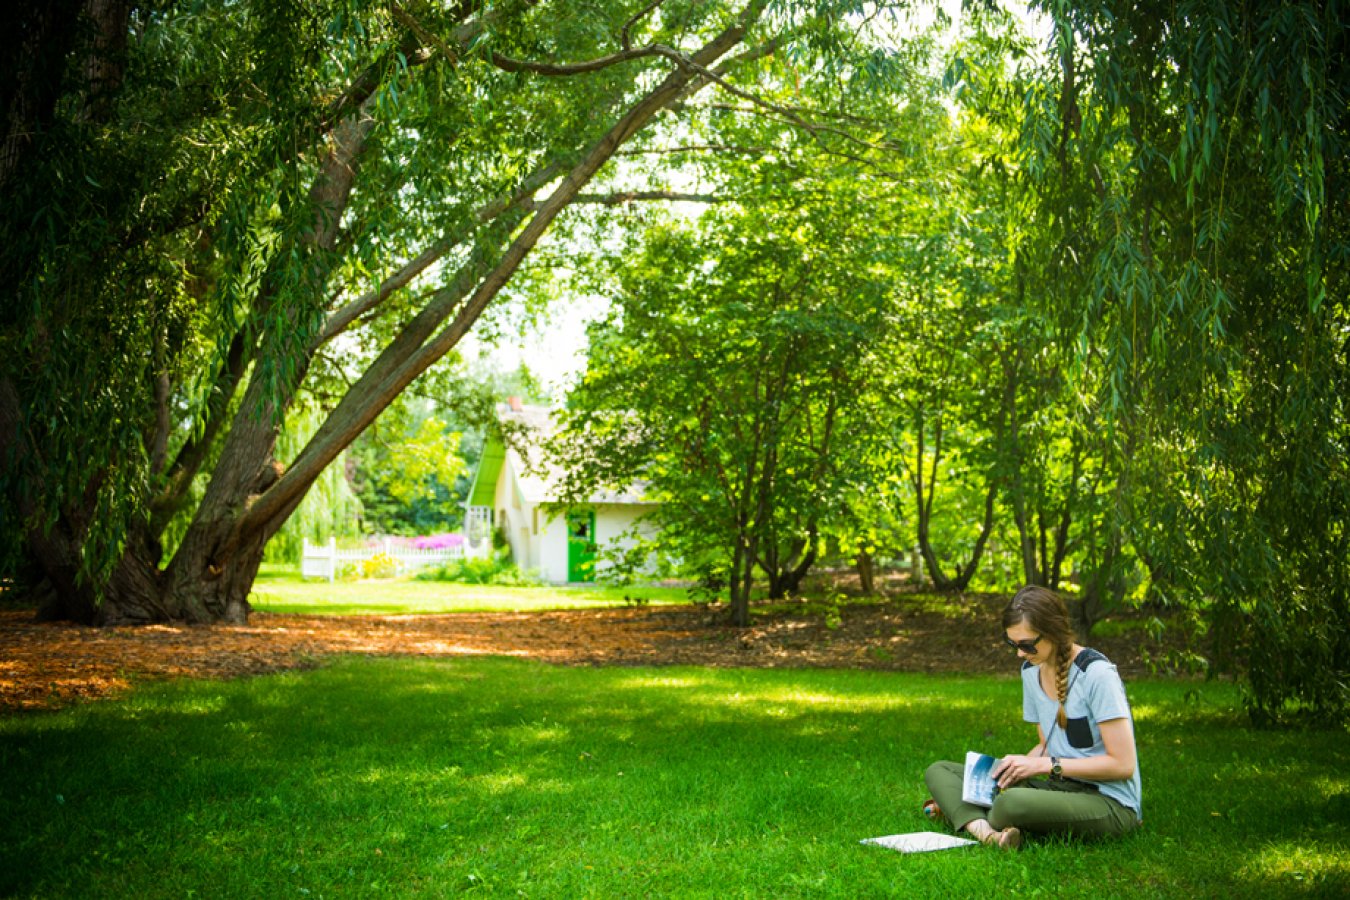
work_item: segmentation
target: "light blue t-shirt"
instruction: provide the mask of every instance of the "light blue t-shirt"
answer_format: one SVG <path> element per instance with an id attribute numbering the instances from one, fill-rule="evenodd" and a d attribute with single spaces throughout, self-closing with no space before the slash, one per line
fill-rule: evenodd
<path id="1" fill-rule="evenodd" d="M 1121 718 L 1127 718 L 1133 731 L 1133 718 L 1124 687 L 1115 665 L 1097 650 L 1083 649 L 1071 664 L 1066 705 L 1067 728 L 1057 726 L 1058 698 L 1047 695 L 1040 683 L 1040 667 L 1025 663 L 1022 668 L 1024 721 L 1038 723 L 1048 739 L 1045 755 L 1066 759 L 1105 755 L 1105 750 L 1098 723 Z M 1131 808 L 1142 821 L 1141 784 L 1138 761 L 1131 779 L 1093 782 L 1103 794 Z"/>

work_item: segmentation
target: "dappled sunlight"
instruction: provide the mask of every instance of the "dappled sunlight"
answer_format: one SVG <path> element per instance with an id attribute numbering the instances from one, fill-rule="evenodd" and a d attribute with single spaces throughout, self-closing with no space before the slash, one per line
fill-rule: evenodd
<path id="1" fill-rule="evenodd" d="M 475 783 L 484 787 L 489 794 L 502 794 L 522 789 L 529 785 L 529 779 L 524 775 L 515 771 L 503 771 L 489 773 L 477 776 L 474 780 Z"/>
<path id="2" fill-rule="evenodd" d="M 364 773 L 348 773 L 342 776 L 356 784 L 372 786 L 379 786 L 391 780 L 391 773 L 387 768 L 382 766 L 367 769 Z"/>
<path id="3" fill-rule="evenodd" d="M 480 860 L 498 851 L 513 859 L 546 845 L 529 870 L 579 846 L 586 865 L 629 868 L 654 858 L 668 874 L 674 854 L 718 865 L 740 852 L 750 861 L 773 852 L 783 873 L 839 864 L 864 881 L 881 866 L 942 867 L 942 858 L 903 860 L 849 852 L 863 836 L 926 829 L 920 813 L 925 765 L 964 747 L 970 735 L 997 744 L 1015 731 L 1025 744 L 1014 685 L 907 674 L 776 670 L 563 668 L 503 658 L 397 660 L 350 658 L 318 671 L 258 681 L 154 687 L 123 702 L 26 721 L 73 723 L 56 744 L 44 725 L 11 756 L 19 772 L 42 773 L 39 760 L 83 754 L 94 770 L 42 790 L 63 795 L 66 806 L 36 795 L 25 809 L 47 828 L 65 824 L 73 806 L 110 789 L 135 806 L 131 820 L 154 838 L 146 854 L 160 864 L 180 848 L 172 823 L 193 822 L 196 845 L 214 849 L 211 835 L 242 827 L 243 840 L 277 845 L 281 877 L 307 870 L 311 853 L 345 873 L 353 853 L 386 862 L 401 853 L 458 860 L 464 868 L 490 874 Z M 1350 875 L 1335 825 L 1344 817 L 1350 777 L 1335 754 L 1297 758 L 1289 749 L 1307 735 L 1254 734 L 1225 726 L 1199 737 L 1169 726 L 1145 750 L 1189 765 L 1152 768 L 1159 798 L 1148 829 L 1127 844 L 1068 851 L 1048 843 L 1022 858 L 1032 873 L 1008 885 L 1026 893 L 1045 878 L 1120 867 L 1100 887 L 1111 897 L 1135 884 L 1151 894 L 1172 884 L 1164 847 L 1189 846 L 1199 858 L 1184 879 L 1240 895 L 1328 893 Z M 126 820 L 126 810 L 82 810 L 81 838 Z M 1185 811 L 1163 803 L 1164 794 L 1216 795 L 1219 787 L 1228 804 Z M 1181 691 L 1157 683 L 1139 687 L 1140 699 L 1166 710 Z M 1323 806 L 1272 793 L 1286 783 L 1333 799 Z M 963 871 L 1001 865 L 997 858 L 972 855 Z M 642 882 L 631 894 L 666 896 L 662 884 Z M 783 883 L 764 884 L 756 896 L 781 896 Z M 147 781 L 142 756 L 154 769 L 156 781 Z M 177 751 L 178 759 L 158 757 L 163 746 Z"/>
<path id="4" fill-rule="evenodd" d="M 863 690 L 845 691 L 827 691 L 811 686 L 793 683 L 799 677 L 785 672 L 781 680 L 789 683 L 764 683 L 749 690 L 734 670 L 682 671 L 677 674 L 659 671 L 624 675 L 614 680 L 613 687 L 635 691 L 654 689 L 679 691 L 681 703 L 741 710 L 769 705 L 805 711 L 816 709 L 862 713 L 891 712 L 937 705 L 946 710 L 985 710 L 987 704 L 953 700 L 932 690 L 932 686 L 913 679 L 880 675 Z M 813 674 L 801 673 L 800 680 L 814 680 Z"/>
<path id="5" fill-rule="evenodd" d="M 677 676 L 666 672 L 656 671 L 645 674 L 634 674 L 616 678 L 614 682 L 615 687 L 628 689 L 663 688 L 711 688 L 716 686 L 717 678 L 711 673 L 683 672 Z"/>
<path id="6" fill-rule="evenodd" d="M 723 694 L 737 679 L 736 671 L 752 669 L 857 669 L 877 672 L 876 681 L 860 681 L 858 695 L 826 692 L 766 699 L 800 709 L 835 707 L 861 713 L 919 707 L 932 692 L 924 681 L 890 680 L 889 675 L 988 672 L 985 678 L 1016 682 L 1005 649 L 983 638 L 984 625 L 953 634 L 950 622 L 914 612 L 914 599 L 847 609 L 838 628 L 827 629 L 818 616 L 801 615 L 796 608 L 780 617 L 759 617 L 751 628 L 735 629 L 716 626 L 707 611 L 689 606 L 609 607 L 604 609 L 482 613 L 369 615 L 298 615 L 256 612 L 246 625 L 185 626 L 97 629 L 33 622 L 31 615 L 0 611 L 0 708 L 45 708 L 121 692 L 138 678 L 182 677 L 226 678 L 314 667 L 339 654 L 456 658 L 498 656 L 567 665 L 717 667 L 708 675 L 687 669 L 636 673 L 620 682 L 620 688 L 636 692 L 663 686 L 692 693 L 707 688 Z M 364 590 L 364 598 L 401 602 L 383 586 L 327 584 L 336 591 L 311 609 L 330 613 L 344 591 Z M 557 590 L 510 588 L 531 593 L 533 604 L 567 602 Z M 993 602 L 983 600 L 967 611 L 993 621 Z M 1185 714 L 1188 707 L 1165 705 L 1158 715 Z M 505 588 L 484 587 L 500 599 Z M 429 584 L 454 594 L 455 585 Z M 587 596 L 602 597 L 598 589 L 582 589 Z"/>
<path id="7" fill-rule="evenodd" d="M 1246 722 L 1246 716 L 1238 700 L 1235 688 L 1230 684 L 1225 683 L 1213 684 L 1207 683 L 1188 686 L 1185 695 L 1169 700 L 1159 698 L 1140 702 L 1134 691 L 1130 691 L 1131 707 L 1135 721 L 1139 723 L 1164 724 L 1173 721 L 1193 723 L 1201 719 L 1217 723 L 1226 722 L 1237 724 Z"/>
<path id="8" fill-rule="evenodd" d="M 557 797 L 575 792 L 576 782 L 559 776 L 558 754 L 537 754 L 517 749 L 509 759 L 499 758 L 490 752 L 486 759 L 480 750 L 466 755 L 475 762 L 429 769 L 411 763 L 385 762 L 357 771 L 347 767 L 313 778 L 311 782 L 315 789 L 348 796 L 355 791 L 372 791 L 376 797 L 393 793 L 408 797 L 431 795 L 448 802 L 469 801 L 484 797 L 500 797 L 527 792 L 532 796 Z M 410 760 L 421 756 L 416 752 L 410 752 Z M 496 766 L 489 758 L 501 764 Z"/>
<path id="9" fill-rule="evenodd" d="M 564 725 L 552 723 L 539 723 L 535 724 L 523 724 L 494 730 L 492 734 L 501 738 L 513 745 L 525 744 L 525 743 L 541 745 L 558 744 L 571 739 L 571 729 Z"/>
<path id="10" fill-rule="evenodd" d="M 951 715 L 963 711 L 986 712 L 991 708 L 988 702 L 940 697 L 928 693 L 909 695 L 901 692 L 865 695 L 840 693 L 834 694 L 811 690 L 780 687 L 768 687 L 755 691 L 735 690 L 724 693 L 702 692 L 682 696 L 681 703 L 687 706 L 698 706 L 708 710 L 724 710 L 740 718 L 751 716 L 766 718 L 796 717 L 827 712 L 831 714 L 868 715 L 936 707 Z"/>
<path id="11" fill-rule="evenodd" d="M 868 694 L 848 693 L 831 693 L 800 688 L 785 687 L 760 692 L 757 697 L 766 702 L 780 703 L 807 708 L 815 707 L 844 708 L 860 712 L 880 712 L 939 704 L 948 709 L 959 708 L 960 704 L 952 704 L 948 698 L 941 698 L 928 694 L 914 694 L 899 690 Z M 983 705 L 971 704 L 971 709 Z"/>
<path id="12" fill-rule="evenodd" d="M 1237 874 L 1241 880 L 1268 886 L 1271 891 L 1305 890 L 1312 892 L 1327 884 L 1350 885 L 1350 849 L 1312 840 L 1295 843 L 1291 841 L 1272 843 L 1250 855 Z"/>

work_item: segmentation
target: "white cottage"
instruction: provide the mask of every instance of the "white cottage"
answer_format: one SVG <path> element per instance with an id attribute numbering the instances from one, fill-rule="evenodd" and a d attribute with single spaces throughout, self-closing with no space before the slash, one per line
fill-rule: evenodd
<path id="1" fill-rule="evenodd" d="M 649 537 L 653 527 L 639 521 L 656 507 L 637 493 L 601 492 L 560 514 L 540 507 L 556 501 L 560 472 L 541 466 L 537 442 L 552 433 L 553 423 L 549 408 L 524 405 L 514 398 L 497 409 L 502 422 L 526 426 L 524 458 L 519 450 L 506 446 L 499 434 L 489 437 L 468 496 L 465 520 L 466 545 L 471 555 L 482 556 L 490 552 L 492 529 L 502 528 L 516 563 L 522 570 L 534 570 L 549 583 L 590 582 L 605 561 L 596 559 L 598 549 L 622 539 L 636 525 Z"/>

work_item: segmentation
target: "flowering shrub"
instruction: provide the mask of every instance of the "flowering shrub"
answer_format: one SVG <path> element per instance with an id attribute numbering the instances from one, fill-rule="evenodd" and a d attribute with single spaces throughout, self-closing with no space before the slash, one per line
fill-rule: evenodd
<path id="1" fill-rule="evenodd" d="M 399 566 L 398 560 L 386 553 L 378 553 L 361 563 L 361 574 L 363 578 L 391 578 L 397 574 Z"/>
<path id="2" fill-rule="evenodd" d="M 442 533 L 434 535 L 417 538 L 413 543 L 414 548 L 423 550 L 438 549 L 445 549 L 460 546 L 464 543 L 464 535 L 457 533 Z"/>

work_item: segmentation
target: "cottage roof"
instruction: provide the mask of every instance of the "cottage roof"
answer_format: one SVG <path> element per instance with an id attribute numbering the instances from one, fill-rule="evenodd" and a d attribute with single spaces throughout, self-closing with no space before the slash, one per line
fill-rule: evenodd
<path id="1" fill-rule="evenodd" d="M 555 432 L 556 427 L 550 407 L 512 403 L 498 405 L 498 416 L 504 425 L 520 427 L 523 431 L 522 438 L 513 442 L 516 446 L 505 446 L 499 437 L 488 440 L 470 498 L 471 505 L 490 505 L 492 492 L 502 468 L 508 464 L 514 471 L 524 500 L 532 505 L 557 501 L 564 473 L 561 467 L 544 458 L 540 444 Z M 645 482 L 640 482 L 623 491 L 600 490 L 590 496 L 587 502 L 597 504 L 651 504 L 644 496 Z"/>

